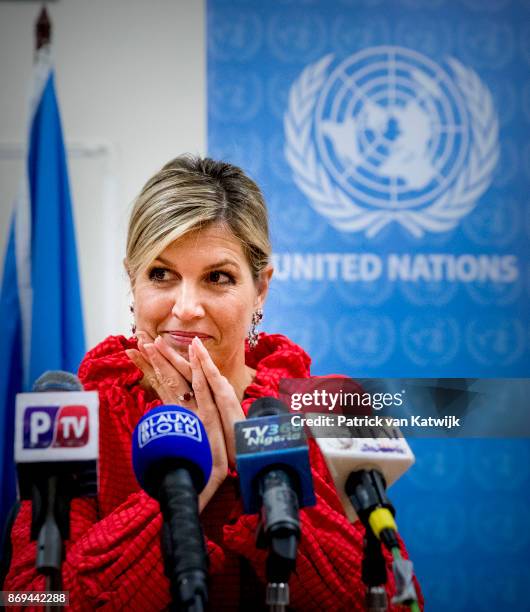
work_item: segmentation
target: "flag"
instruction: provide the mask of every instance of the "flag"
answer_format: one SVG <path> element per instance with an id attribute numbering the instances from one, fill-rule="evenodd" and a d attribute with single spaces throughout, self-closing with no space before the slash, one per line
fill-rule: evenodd
<path id="1" fill-rule="evenodd" d="M 15 203 L 5 258 L 0 301 L 0 529 L 15 498 L 15 474 L 13 456 L 15 397 L 18 392 L 29 391 L 35 380 L 46 370 L 64 370 L 76 373 L 85 351 L 84 334 L 73 219 L 66 159 L 49 46 L 39 49 L 34 67 L 25 171 Z"/>

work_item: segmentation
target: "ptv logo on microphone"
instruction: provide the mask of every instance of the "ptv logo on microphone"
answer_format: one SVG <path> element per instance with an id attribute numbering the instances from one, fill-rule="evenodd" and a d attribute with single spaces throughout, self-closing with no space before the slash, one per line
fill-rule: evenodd
<path id="1" fill-rule="evenodd" d="M 87 405 L 67 405 L 65 406 L 31 406 L 24 409 L 23 430 L 23 448 L 28 449 L 49 448 L 47 447 L 62 448 L 81 447 L 87 445 L 89 438 L 89 422 Z"/>

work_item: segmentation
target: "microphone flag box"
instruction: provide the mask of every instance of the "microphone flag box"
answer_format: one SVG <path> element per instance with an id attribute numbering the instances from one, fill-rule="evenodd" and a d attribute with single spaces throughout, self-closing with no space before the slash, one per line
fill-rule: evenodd
<path id="1" fill-rule="evenodd" d="M 80 391 L 78 392 L 58 392 L 24 393 L 18 394 L 16 398 L 15 455 L 16 463 L 28 463 L 52 461 L 98 460 L 98 418 L 99 400 L 97 391 Z"/>
<path id="2" fill-rule="evenodd" d="M 59 392 L 43 392 L 21 393 L 16 396 L 15 434 L 14 453 L 18 471 L 21 497 L 26 500 L 30 494 L 30 484 L 33 479 L 32 472 L 39 470 L 68 475 L 76 474 L 76 480 L 84 494 L 90 495 L 97 492 L 97 465 L 99 450 L 99 398 L 97 391 L 61 391 Z"/>
<path id="3" fill-rule="evenodd" d="M 315 438 L 322 453 L 334 482 L 335 487 L 349 520 L 353 522 L 357 519 L 357 515 L 347 496 L 345 489 L 346 482 L 351 472 L 363 469 L 376 469 L 384 476 L 387 488 L 397 480 L 413 465 L 415 458 L 407 442 L 398 428 L 394 427 L 384 427 L 382 428 L 370 428 L 364 435 L 370 435 L 378 437 L 346 437 L 345 433 L 335 438 L 318 436 L 318 428 L 312 428 L 312 434 Z"/>
<path id="4" fill-rule="evenodd" d="M 243 505 L 246 513 L 251 514 L 259 512 L 259 503 L 257 487 L 257 477 L 266 469 L 274 466 L 285 469 L 294 476 L 297 483 L 300 507 L 311 506 L 316 503 L 313 488 L 306 435 L 303 426 L 293 424 L 290 414 L 251 418 L 235 423 L 236 459 Z"/>
<path id="5" fill-rule="evenodd" d="M 137 424 L 132 437 L 132 464 L 138 483 L 152 497 L 158 500 L 162 480 L 169 470 L 184 467 L 191 475 L 197 492 L 202 491 L 210 477 L 212 469 L 212 455 L 207 433 L 201 420 L 193 411 L 178 405 L 159 405 L 143 415 Z"/>

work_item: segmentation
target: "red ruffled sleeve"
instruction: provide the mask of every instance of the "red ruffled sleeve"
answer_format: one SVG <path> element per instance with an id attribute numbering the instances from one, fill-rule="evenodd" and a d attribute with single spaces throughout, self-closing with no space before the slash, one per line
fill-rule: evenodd
<path id="1" fill-rule="evenodd" d="M 361 564 L 363 552 L 364 528 L 359 520 L 351 524 L 345 514 L 333 484 L 333 480 L 316 442 L 309 439 L 310 460 L 317 503 L 314 507 L 301 509 L 301 538 L 299 546 L 295 572 L 290 581 L 291 605 L 295 610 L 326 610 L 349 611 L 366 609 L 365 596 L 366 588 L 361 578 Z M 278 397 L 281 378 L 309 378 L 310 358 L 301 348 L 283 336 L 262 334 L 257 349 L 247 353 L 247 364 L 258 369 L 253 383 L 246 390 L 247 399 L 242 402 L 246 414 L 254 399 L 265 396 Z M 225 543 L 230 550 L 251 560 L 257 574 L 264 583 L 266 552 L 255 549 L 255 537 L 258 517 L 242 515 L 238 521 L 225 527 Z M 390 603 L 396 589 L 391 567 L 393 557 L 385 550 L 388 581 L 386 587 L 390 610 L 405 610 L 404 606 L 394 606 Z M 418 582 L 414 579 L 422 610 L 423 599 Z M 408 559 L 407 553 L 400 539 L 401 554 Z"/>
<path id="2" fill-rule="evenodd" d="M 91 610 L 102 607 L 109 610 L 156 611 L 166 609 L 170 603 L 169 586 L 163 570 L 160 542 L 162 520 L 158 504 L 139 489 L 132 470 L 131 457 L 131 434 L 140 417 L 161 401 L 149 401 L 147 394 L 139 384 L 142 374 L 126 357 L 124 349 L 136 347 L 134 343 L 122 337 L 111 337 L 87 354 L 78 373 L 86 389 L 99 391 L 100 400 L 100 487 L 97 499 L 73 500 L 71 512 L 71 539 L 66 544 L 66 557 L 63 566 L 63 588 L 70 592 L 70 603 L 73 610 Z M 322 456 L 311 440 L 311 459 L 317 506 L 301 510 L 302 532 L 296 571 L 290 582 L 292 607 L 297 610 L 364 610 L 364 587 L 360 579 L 363 530 L 359 523 L 350 524 L 344 514 Z M 264 582 L 265 552 L 255 548 L 257 516 L 244 516 L 237 492 L 237 478 L 230 474 L 201 514 L 210 563 L 210 608 L 214 610 L 238 610 L 245 584 L 241 584 L 242 557 L 250 563 L 256 575 Z M 309 373 L 309 357 L 284 336 L 268 336 L 261 334 L 258 349 L 247 354 L 247 364 L 257 369 L 256 379 L 247 389 L 243 407 L 246 411 L 256 397 L 278 394 L 279 380 L 283 377 L 306 377 Z M 35 572 L 35 542 L 30 542 L 31 503 L 24 501 L 12 531 L 13 560 L 4 588 L 17 591 L 43 590 L 45 580 Z M 256 611 L 264 600 L 254 592 Z M 390 573 L 388 587 L 389 595 L 393 594 L 394 584 Z"/>
<path id="3" fill-rule="evenodd" d="M 158 503 L 140 490 L 132 470 L 131 441 L 133 429 L 143 414 L 162 402 L 149 400 L 147 392 L 139 385 L 143 373 L 126 357 L 125 348 L 136 348 L 136 343 L 121 337 L 110 337 L 86 355 L 79 369 L 79 376 L 86 390 L 98 390 L 100 402 L 100 478 L 98 498 L 73 500 L 71 510 L 71 536 L 65 547 L 66 554 L 63 566 L 63 589 L 70 592 L 70 607 L 75 610 L 92 610 L 102 607 L 109 610 L 158 611 L 166 609 L 170 603 L 169 584 L 164 574 L 160 542 L 162 520 Z M 236 480 L 228 477 L 201 515 L 209 561 L 211 609 L 236 609 L 240 594 L 240 559 L 224 546 L 222 528 L 235 504 Z M 23 502 L 11 533 L 13 551 L 11 567 L 4 586 L 6 590 L 24 591 L 44 589 L 44 578 L 35 572 L 36 543 L 30 542 L 31 502 Z"/>
<path id="4" fill-rule="evenodd" d="M 97 499 L 73 499 L 71 510 L 70 540 L 66 543 L 63 567 L 63 589 L 70 592 L 70 606 L 77 610 L 92 610 L 102 606 L 117 610 L 129 609 L 162 610 L 169 602 L 169 594 L 165 582 L 159 544 L 161 520 L 158 504 L 139 489 L 134 479 L 130 460 L 132 431 L 139 417 L 152 407 L 138 383 L 142 373 L 125 357 L 124 348 L 131 346 L 123 337 L 110 337 L 87 354 L 80 367 L 79 376 L 86 390 L 98 390 L 100 402 L 100 490 Z M 13 560 L 4 588 L 8 590 L 28 591 L 44 589 L 44 578 L 36 573 L 35 566 L 36 543 L 30 542 L 31 502 L 23 502 L 12 531 Z"/>

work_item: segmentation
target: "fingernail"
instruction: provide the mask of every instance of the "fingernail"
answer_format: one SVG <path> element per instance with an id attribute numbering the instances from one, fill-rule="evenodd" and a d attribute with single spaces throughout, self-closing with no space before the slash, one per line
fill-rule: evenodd
<path id="1" fill-rule="evenodd" d="M 134 354 L 132 350 L 133 349 L 126 349 L 125 352 L 128 358 L 132 361 L 134 361 Z"/>
<path id="2" fill-rule="evenodd" d="M 162 337 L 159 335 L 155 338 L 154 343 L 157 344 L 163 341 Z"/>
<path id="3" fill-rule="evenodd" d="M 194 359 L 195 357 L 195 351 L 192 343 L 191 345 L 190 343 L 189 348 L 189 353 L 190 359 Z"/>
<path id="4" fill-rule="evenodd" d="M 144 349 L 148 351 L 148 352 L 152 352 L 154 350 L 154 346 L 153 343 L 144 343 L 143 345 Z"/>

